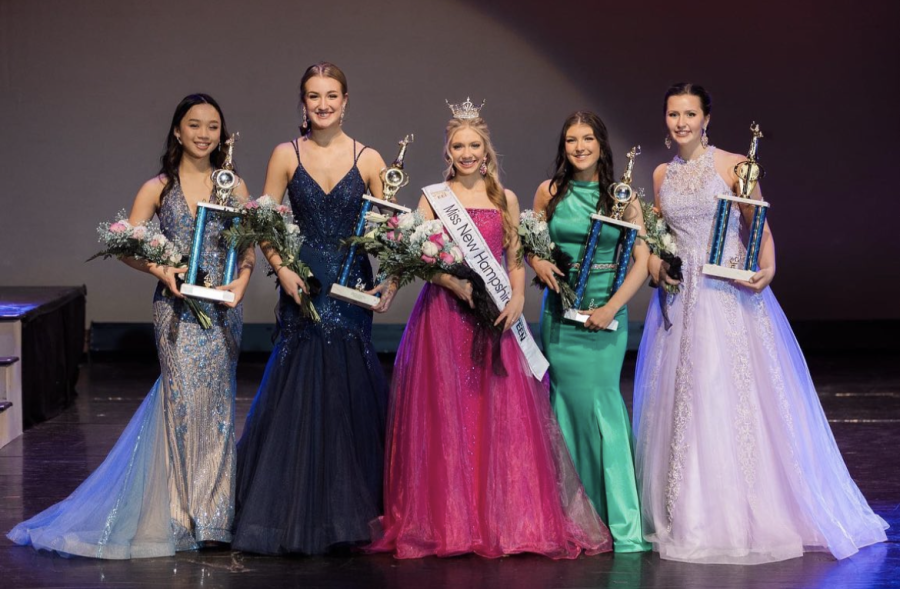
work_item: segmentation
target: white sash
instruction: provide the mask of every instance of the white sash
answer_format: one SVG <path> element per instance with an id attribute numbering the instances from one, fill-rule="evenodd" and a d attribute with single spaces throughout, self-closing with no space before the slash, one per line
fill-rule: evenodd
<path id="1" fill-rule="evenodd" d="M 447 231 L 457 245 L 462 249 L 467 265 L 483 279 L 488 292 L 499 309 L 503 310 L 511 298 L 512 290 L 506 271 L 492 254 L 482 235 L 466 210 L 446 183 L 441 183 L 423 187 L 423 192 Z M 530 369 L 535 378 L 542 379 L 550 365 L 537 346 L 526 323 L 523 315 L 510 328 L 528 363 Z"/>

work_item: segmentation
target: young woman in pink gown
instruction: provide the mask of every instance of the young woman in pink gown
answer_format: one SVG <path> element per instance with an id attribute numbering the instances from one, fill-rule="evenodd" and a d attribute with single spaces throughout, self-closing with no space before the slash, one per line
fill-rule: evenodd
<path id="1" fill-rule="evenodd" d="M 676 239 L 684 277 L 679 294 L 666 300 L 672 327 L 666 330 L 658 298 L 651 303 L 640 348 L 635 383 L 634 416 L 637 473 L 640 487 L 645 536 L 664 559 L 695 562 L 745 564 L 769 562 L 801 556 L 804 551 L 827 551 L 841 559 L 865 546 L 885 540 L 886 523 L 871 509 L 850 476 L 836 444 L 792 330 L 769 286 L 775 272 L 774 239 L 766 226 L 760 253 L 758 270 L 749 281 L 734 281 L 702 275 L 718 194 L 732 192 L 737 180 L 733 167 L 747 158 L 709 146 L 706 132 L 711 107 L 709 95 L 698 85 L 678 84 L 666 94 L 667 143 L 679 151 L 670 163 L 659 166 L 653 175 L 656 200 Z M 740 213 L 732 212 L 723 259 L 744 258 L 746 250 L 739 237 Z M 650 263 L 651 275 L 671 282 L 660 269 L 661 260 L 654 256 Z M 762 198 L 757 185 L 751 198 Z"/>
<path id="2" fill-rule="evenodd" d="M 533 377 L 512 333 L 505 330 L 499 342 L 501 369 L 491 339 L 477 336 L 483 328 L 462 306 L 472 304 L 472 283 L 443 273 L 424 286 L 409 320 L 396 359 L 390 405 L 385 472 L 385 515 L 376 522 L 378 539 L 369 547 L 372 552 L 391 552 L 398 558 L 457 555 L 472 552 L 489 558 L 530 551 L 554 558 L 575 558 L 582 552 L 593 554 L 612 549 L 610 536 L 583 490 L 550 407 L 547 385 Z M 450 166 L 446 174 L 447 185 L 465 208 L 498 261 L 506 257 L 513 295 L 497 320 L 507 329 L 520 317 L 524 303 L 524 268 L 516 262 L 518 206 L 515 194 L 499 185 L 496 158 L 485 122 L 480 118 L 454 119 L 447 126 L 445 153 Z M 434 218 L 434 212 L 423 195 L 419 208 L 427 218 Z M 484 362 L 473 362 L 473 345 L 476 353 Z"/>

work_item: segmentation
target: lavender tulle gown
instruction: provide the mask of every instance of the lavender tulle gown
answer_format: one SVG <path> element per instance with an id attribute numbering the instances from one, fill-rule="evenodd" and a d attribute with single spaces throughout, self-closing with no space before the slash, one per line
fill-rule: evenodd
<path id="1" fill-rule="evenodd" d="M 385 515 L 376 524 L 378 537 L 369 550 L 393 552 L 396 557 L 449 556 L 472 552 L 492 558 L 519 552 L 539 553 L 555 558 L 574 558 L 583 551 L 590 554 L 612 549 L 609 531 L 596 514 L 579 481 L 549 404 L 548 386 L 533 378 L 511 332 L 501 339 L 501 355 L 508 377 L 494 375 L 490 342 L 475 339 L 475 319 L 460 309 L 458 299 L 446 288 L 426 284 L 410 317 L 396 360 L 390 408 L 385 474 Z M 497 209 L 469 209 L 470 214 L 498 260 L 502 254 L 502 220 Z M 480 365 L 472 361 L 472 346 L 484 344 L 484 362 Z"/>
<path id="2" fill-rule="evenodd" d="M 677 240 L 684 267 L 684 280 L 679 295 L 668 297 L 668 311 L 673 327 L 665 331 L 658 299 L 651 302 L 639 355 L 635 385 L 634 416 L 637 473 L 641 489 L 645 537 L 664 558 L 692 562 L 754 564 L 798 557 L 805 551 L 830 551 L 837 559 L 850 556 L 865 546 L 885 540 L 886 522 L 872 511 L 848 473 L 822 409 L 803 356 L 784 315 L 769 287 L 757 295 L 726 280 L 701 275 L 718 194 L 731 192 L 714 168 L 712 147 L 702 156 L 689 162 L 676 157 L 669 165 L 660 192 L 660 207 Z M 739 215 L 733 214 L 723 259 L 743 258 L 745 250 L 738 236 Z"/>

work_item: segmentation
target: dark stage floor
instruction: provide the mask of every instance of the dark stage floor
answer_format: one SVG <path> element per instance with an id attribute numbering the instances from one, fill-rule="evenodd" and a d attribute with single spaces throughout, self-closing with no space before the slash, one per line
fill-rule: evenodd
<path id="1" fill-rule="evenodd" d="M 832 354 L 808 357 L 819 393 L 850 471 L 875 510 L 891 524 L 888 543 L 867 548 L 854 557 L 839 562 L 824 554 L 813 554 L 780 563 L 754 566 L 694 565 L 662 561 L 655 555 L 606 555 L 561 562 L 528 555 L 491 560 L 471 556 L 400 561 L 384 555 L 304 558 L 271 558 L 221 551 L 179 553 L 176 557 L 129 561 L 103 561 L 81 558 L 65 558 L 12 545 L 4 536 L 0 541 L 0 588 L 186 587 L 226 588 L 235 587 L 388 587 L 425 589 L 492 587 L 515 589 L 528 587 L 555 588 L 677 588 L 883 588 L 900 586 L 900 469 L 896 467 L 900 436 L 900 367 L 895 354 L 845 356 Z M 65 497 L 104 457 L 158 374 L 155 359 L 142 362 L 104 362 L 82 367 L 77 404 L 55 419 L 32 429 L 0 451 L 0 528 L 4 533 L 23 519 Z M 238 427 L 239 431 L 264 368 L 261 362 L 243 362 L 239 370 Z M 626 364 L 623 391 L 630 403 L 634 359 Z"/>

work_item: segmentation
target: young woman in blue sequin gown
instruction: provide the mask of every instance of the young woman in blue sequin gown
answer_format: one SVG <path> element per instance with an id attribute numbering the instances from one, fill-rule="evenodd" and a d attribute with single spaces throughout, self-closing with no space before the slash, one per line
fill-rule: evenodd
<path id="1" fill-rule="evenodd" d="M 267 172 L 265 192 L 280 202 L 286 187 L 294 214 L 305 240 L 299 255 L 323 285 L 320 293 L 311 298 L 322 319 L 317 323 L 298 314 L 299 291 L 309 291 L 301 278 L 284 266 L 276 252 L 265 252 L 280 281 L 279 336 L 238 445 L 237 512 L 233 549 L 266 554 L 318 554 L 369 540 L 369 524 L 382 511 L 382 473 L 387 394 L 387 384 L 371 341 L 372 311 L 327 296 L 346 255 L 340 242 L 353 234 L 367 185 L 375 196 L 381 197 L 379 173 L 385 164 L 376 151 L 363 147 L 342 132 L 341 123 L 347 100 L 346 78 L 333 64 L 321 63 L 309 68 L 301 81 L 306 135 L 275 148 Z M 354 261 L 349 283 L 372 287 L 372 272 L 367 256 L 361 252 Z M 395 289 L 392 285 L 382 285 L 383 301 L 376 310 L 386 310 Z"/>
<path id="2" fill-rule="evenodd" d="M 678 295 L 666 297 L 671 328 L 666 330 L 659 299 L 652 300 L 639 353 L 634 390 L 635 450 L 645 536 L 664 559 L 723 564 L 755 564 L 799 557 L 806 551 L 825 551 L 842 559 L 873 543 L 885 541 L 886 522 L 872 511 L 851 477 L 836 444 L 798 344 L 769 285 L 775 273 L 774 240 L 766 226 L 759 258 L 759 271 L 748 281 L 731 281 L 702 274 L 718 194 L 731 192 L 737 181 L 733 168 L 747 157 L 718 150 L 704 141 L 710 110 L 709 95 L 699 86 L 678 84 L 667 93 L 665 106 L 670 142 L 678 148 L 678 156 L 654 172 L 655 198 L 677 241 L 684 277 Z M 744 259 L 746 250 L 739 236 L 740 215 L 735 208 L 730 218 L 723 259 Z M 671 281 L 659 272 L 660 260 L 654 256 L 650 262 L 651 275 Z M 752 197 L 761 198 L 758 186 Z"/>
<path id="3" fill-rule="evenodd" d="M 176 269 L 126 259 L 126 263 L 159 279 L 153 301 L 155 334 L 161 370 L 160 376 L 104 462 L 66 499 L 13 528 L 8 537 L 16 543 L 73 555 L 112 559 L 159 557 L 197 548 L 208 542 L 231 541 L 235 456 L 233 420 L 236 366 L 242 329 L 241 299 L 253 268 L 253 250 L 242 255 L 237 279 L 225 287 L 235 293 L 235 302 L 223 305 L 199 302 L 213 321 L 212 327 L 204 331 L 181 298 L 163 295 L 164 288 L 177 293 Z M 211 171 L 223 163 L 225 154 L 218 147 L 221 138 L 227 135 L 224 117 L 215 101 L 207 95 L 197 94 L 186 97 L 177 107 L 168 136 L 168 147 L 160 174 L 143 185 L 137 196 L 128 221 L 136 225 L 158 215 L 163 234 L 184 252 L 190 251 L 197 202 L 208 199 L 212 191 Z M 209 222 L 204 238 L 202 267 L 216 284 L 221 280 L 224 255 L 220 224 Z M 234 194 L 246 199 L 247 190 L 241 183 Z"/>

